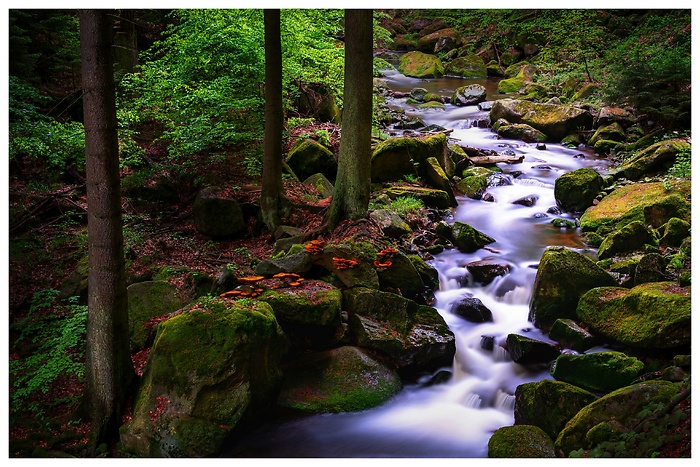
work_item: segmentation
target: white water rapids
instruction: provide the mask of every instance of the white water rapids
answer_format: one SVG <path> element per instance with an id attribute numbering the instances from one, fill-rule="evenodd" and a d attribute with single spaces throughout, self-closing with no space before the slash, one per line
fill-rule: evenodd
<path id="1" fill-rule="evenodd" d="M 496 200 L 491 202 L 458 197 L 459 205 L 447 222 L 461 221 L 470 225 L 497 240 L 485 248 L 469 254 L 447 249 L 430 261 L 440 274 L 440 290 L 436 292 L 436 307 L 456 336 L 456 353 L 449 381 L 442 384 L 409 386 L 382 407 L 359 413 L 314 415 L 269 425 L 253 433 L 224 456 L 235 457 L 487 457 L 487 441 L 497 428 L 513 424 L 514 391 L 519 384 L 550 378 L 547 369 L 526 367 L 513 362 L 502 346 L 508 334 L 519 333 L 542 340 L 550 341 L 528 321 L 528 305 L 539 259 L 547 246 L 558 245 L 584 250 L 584 246 L 576 231 L 557 228 L 549 224 L 553 218 L 567 216 L 546 213 L 549 208 L 556 206 L 553 191 L 555 178 L 566 172 L 581 167 L 594 167 L 604 172 L 607 163 L 592 154 L 551 144 L 544 150 L 537 150 L 534 144 L 500 139 L 489 129 L 474 127 L 471 122 L 488 117 L 488 112 L 478 110 L 476 106 L 456 107 L 446 103 L 446 109 L 419 111 L 398 98 L 393 104 L 421 117 L 426 124 L 436 124 L 454 131 L 448 137 L 464 146 L 513 152 L 525 156 L 522 163 L 513 165 L 501 164 L 507 184 L 487 189 Z M 420 86 L 448 97 L 457 86 L 478 82 L 487 86 L 493 99 L 493 83 L 450 78 L 422 81 L 393 72 L 386 75 L 389 88 L 404 91 Z M 467 294 L 477 298 L 493 313 L 493 322 L 477 325 L 449 312 L 451 303 Z M 479 260 L 489 260 L 510 266 L 509 272 L 485 286 L 474 282 L 465 264 Z M 526 196 L 537 196 L 537 202 L 530 207 L 512 203 Z M 482 341 L 493 338 L 493 350 L 485 350 Z"/>

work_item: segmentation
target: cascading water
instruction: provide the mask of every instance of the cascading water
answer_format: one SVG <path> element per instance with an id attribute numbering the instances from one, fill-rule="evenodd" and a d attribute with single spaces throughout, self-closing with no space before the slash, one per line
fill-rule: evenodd
<path id="1" fill-rule="evenodd" d="M 456 352 L 450 380 L 443 384 L 409 386 L 387 404 L 367 412 L 309 416 L 264 427 L 234 446 L 225 456 L 258 457 L 486 457 L 488 438 L 497 428 L 513 424 L 514 392 L 519 384 L 549 378 L 548 369 L 528 367 L 514 363 L 503 346 L 508 333 L 518 333 L 545 341 L 550 340 L 528 321 L 528 305 L 539 259 L 547 246 L 559 245 L 586 250 L 576 231 L 555 228 L 550 222 L 555 216 L 546 212 L 556 206 L 553 191 L 555 179 L 563 173 L 581 167 L 594 167 L 602 171 L 607 164 L 593 155 L 555 145 L 541 151 L 533 144 L 497 138 L 492 131 L 464 123 L 488 118 L 488 114 L 474 106 L 458 108 L 446 103 L 446 110 L 417 111 L 402 99 L 392 103 L 422 118 L 426 124 L 436 124 L 453 131 L 449 136 L 463 145 L 524 156 L 522 163 L 502 166 L 503 172 L 498 185 L 487 189 L 494 199 L 490 202 L 462 197 L 449 222 L 464 222 L 494 238 L 495 242 L 480 250 L 467 254 L 454 249 L 437 254 L 432 262 L 440 277 L 435 306 L 455 334 Z M 448 97 L 456 87 L 475 82 L 450 78 L 426 81 L 409 78 L 394 72 L 386 75 L 390 89 L 405 91 L 420 85 Z M 478 298 L 492 313 L 493 321 L 485 323 L 472 323 L 451 312 L 453 304 L 464 297 Z M 489 261 L 504 266 L 507 273 L 484 285 L 475 280 L 466 265 L 478 261 Z M 479 81 L 486 85 L 493 100 L 494 84 Z M 535 203 L 513 204 L 524 198 Z"/>

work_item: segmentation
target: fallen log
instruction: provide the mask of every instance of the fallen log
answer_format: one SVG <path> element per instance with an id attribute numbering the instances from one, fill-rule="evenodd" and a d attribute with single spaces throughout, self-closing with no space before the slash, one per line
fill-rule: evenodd
<path id="1" fill-rule="evenodd" d="M 469 157 L 469 160 L 475 165 L 483 166 L 484 165 L 490 165 L 498 163 L 505 163 L 512 164 L 521 163 L 524 159 L 524 155 L 517 156 L 501 155 L 493 155 L 489 156 L 479 156 Z"/>

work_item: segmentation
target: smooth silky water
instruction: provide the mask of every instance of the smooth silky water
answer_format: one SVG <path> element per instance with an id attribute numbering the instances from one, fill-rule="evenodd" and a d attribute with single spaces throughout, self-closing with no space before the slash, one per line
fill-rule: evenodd
<path id="1" fill-rule="evenodd" d="M 395 99 L 389 103 L 423 119 L 427 125 L 435 124 L 451 130 L 450 140 L 461 145 L 525 156 L 520 164 L 499 164 L 504 173 L 502 186 L 487 188 L 496 200 L 491 202 L 458 197 L 458 206 L 446 221 L 467 223 L 497 240 L 483 249 L 467 254 L 454 249 L 437 254 L 430 262 L 439 272 L 440 283 L 435 306 L 455 334 L 456 353 L 448 382 L 434 385 L 416 384 L 406 386 L 402 392 L 382 406 L 365 412 L 315 415 L 270 423 L 241 438 L 222 457 L 487 457 L 487 442 L 496 429 L 513 424 L 514 392 L 518 385 L 550 378 L 547 368 L 533 368 L 514 363 L 502 346 L 508 334 L 517 333 L 545 341 L 552 342 L 528 321 L 528 305 L 540 257 L 547 246 L 566 246 L 585 253 L 586 249 L 576 230 L 556 228 L 550 224 L 553 218 L 567 216 L 546 213 L 548 209 L 556 206 L 553 190 L 555 179 L 565 172 L 583 167 L 592 167 L 603 173 L 608 163 L 592 153 L 548 143 L 543 151 L 520 141 L 500 139 L 491 130 L 475 127 L 474 122 L 488 118 L 488 112 L 479 110 L 476 106 L 456 107 L 446 103 L 445 110 L 419 110 L 405 103 L 405 99 Z M 500 98 L 492 81 L 451 78 L 420 80 L 389 71 L 385 79 L 392 90 L 405 91 L 420 86 L 449 97 L 457 87 L 473 83 L 486 85 L 489 100 Z M 479 299 L 492 311 L 494 322 L 475 324 L 449 312 L 451 304 L 468 294 Z M 469 262 L 489 260 L 508 265 L 510 270 L 487 285 L 475 283 L 466 267 Z M 537 202 L 530 207 L 512 203 L 529 195 L 537 197 Z M 493 350 L 484 350 L 483 339 L 493 339 Z"/>

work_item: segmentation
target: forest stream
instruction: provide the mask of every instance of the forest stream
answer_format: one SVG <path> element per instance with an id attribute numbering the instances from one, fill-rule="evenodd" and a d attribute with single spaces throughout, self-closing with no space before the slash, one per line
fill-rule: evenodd
<path id="1" fill-rule="evenodd" d="M 458 206 L 446 221 L 467 223 L 497 240 L 485 248 L 469 254 L 452 249 L 437 254 L 431 263 L 439 272 L 440 283 L 435 306 L 455 334 L 456 352 L 449 381 L 431 385 L 423 381 L 405 387 L 403 391 L 383 406 L 365 412 L 315 415 L 270 423 L 241 438 L 224 452 L 221 457 L 486 457 L 488 440 L 496 429 L 513 424 L 514 392 L 518 385 L 550 378 L 547 367 L 533 368 L 514 363 L 502 346 L 510 333 L 519 333 L 536 339 L 553 342 L 528 321 L 528 305 L 540 257 L 547 246 L 565 246 L 585 253 L 587 249 L 577 230 L 554 227 L 550 222 L 556 218 L 566 218 L 568 214 L 547 212 L 555 207 L 554 182 L 561 174 L 582 167 L 593 167 L 603 174 L 609 163 L 589 152 L 548 143 L 545 150 L 521 141 L 500 139 L 489 128 L 480 128 L 473 123 L 488 118 L 488 112 L 475 106 L 457 107 L 447 103 L 444 110 L 419 110 L 402 99 L 394 99 L 390 104 L 405 109 L 407 115 L 417 115 L 428 125 L 435 124 L 450 130 L 449 139 L 461 145 L 525 156 L 521 164 L 499 164 L 503 172 L 497 186 L 490 186 L 487 191 L 494 197 L 492 202 L 457 196 Z M 395 71 L 386 73 L 386 83 L 394 91 L 409 91 L 416 86 L 449 97 L 457 87 L 475 83 L 486 86 L 489 100 L 501 98 L 495 91 L 496 82 L 453 78 L 426 80 L 409 78 Z M 451 312 L 452 303 L 466 296 L 478 298 L 493 314 L 493 322 L 472 323 Z M 475 282 L 465 264 L 485 260 L 507 266 L 508 272 L 486 285 Z M 523 198 L 535 200 L 532 206 L 512 203 Z"/>

